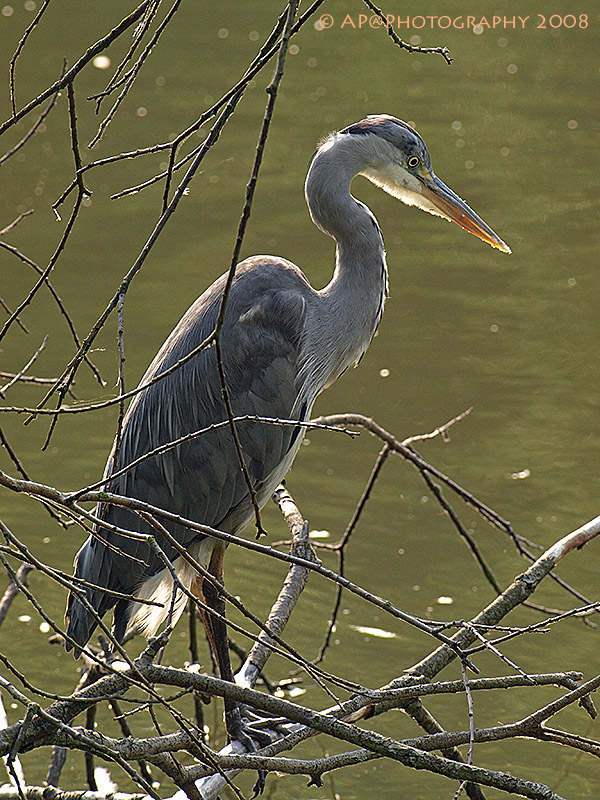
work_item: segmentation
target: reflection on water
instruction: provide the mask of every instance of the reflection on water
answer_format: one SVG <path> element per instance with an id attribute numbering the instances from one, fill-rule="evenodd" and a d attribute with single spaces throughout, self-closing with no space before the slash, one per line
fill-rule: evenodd
<path id="1" fill-rule="evenodd" d="M 319 136 L 371 113 L 391 113 L 413 123 L 427 142 L 436 171 L 513 247 L 509 259 L 451 226 L 401 207 L 358 178 L 352 190 L 377 213 L 387 244 L 391 294 L 379 333 L 361 364 L 321 397 L 314 413 L 360 410 L 402 438 L 431 430 L 473 405 L 474 411 L 452 431 L 451 443 L 423 442 L 422 455 L 509 519 L 518 532 L 544 546 L 597 514 L 599 388 L 597 314 L 600 298 L 592 254 L 597 238 L 598 171 L 591 166 L 597 132 L 593 78 L 599 42 L 597 9 L 583 2 L 576 14 L 589 13 L 589 28 L 466 31 L 459 29 L 408 31 L 426 45 L 447 44 L 455 60 L 449 68 L 440 57 L 404 54 L 378 29 L 304 29 L 289 59 L 242 255 L 274 252 L 299 263 L 316 287 L 330 280 L 333 244 L 312 226 L 301 196 L 305 170 Z M 258 78 L 126 297 L 127 386 L 133 386 L 178 318 L 196 296 L 228 265 L 264 104 L 267 74 Z M 429 618 L 467 618 L 493 597 L 490 588 L 413 468 L 390 458 L 347 552 L 350 577 L 410 612 Z M 272 25 L 273 9 L 226 3 L 180 10 L 163 48 L 157 47 L 104 139 L 85 160 L 167 139 L 190 123 L 239 76 Z M 148 236 L 161 204 L 160 186 L 114 202 L 109 196 L 162 170 L 165 154 L 88 174 L 91 195 L 52 280 L 83 334 L 90 328 Z M 72 155 L 64 137 L 66 106 L 64 98 L 19 157 L 3 165 L 0 228 L 31 207 L 36 212 L 3 238 L 44 266 L 62 231 L 49 208 L 72 176 Z M 377 444 L 364 433 L 356 440 L 315 431 L 300 452 L 287 484 L 314 528 L 328 530 L 335 541 L 345 527 L 376 457 Z M 4 430 L 32 477 L 70 490 L 100 477 L 116 424 L 112 410 L 59 425 L 49 450 L 41 453 L 47 422 L 2 419 Z M 326 668 L 370 684 L 381 685 L 430 650 L 430 642 L 353 597 L 346 597 Z M 17 66 L 17 99 L 22 104 L 60 71 L 63 55 L 72 60 L 123 13 L 120 3 L 91 4 L 66 27 L 53 7 Z M 586 755 L 577 764 L 570 753 L 517 744 L 476 750 L 477 763 L 547 782 L 566 797 L 596 798 L 600 787 L 598 768 Z M 36 615 L 20 598 L 2 630 L 3 651 L 38 684 L 68 693 L 76 680 L 72 661 L 59 647 L 48 649 Z M 365 778 L 381 798 L 398 798 L 397 780 L 402 779 L 406 797 L 430 797 L 449 790 L 442 782 L 377 762 L 331 778 L 323 789 L 305 789 L 305 779 L 273 780 L 273 797 L 363 796 Z M 73 350 L 64 322 L 47 292 L 21 315 L 31 334 L 14 329 L 3 345 L 3 370 L 18 371 L 48 333 L 49 341 L 35 368 L 38 374 L 56 375 Z M 597 632 L 574 621 L 508 652 L 525 669 L 579 668 L 589 678 L 597 660 Z M 58 530 L 44 511 L 3 492 L 3 519 L 42 557 L 67 570 L 83 534 Z M 332 587 L 312 579 L 288 633 L 296 648 L 314 655 L 333 600 Z M 281 580 L 281 569 L 234 551 L 228 555 L 229 589 L 247 599 L 261 577 L 255 611 L 265 614 Z M 523 568 L 507 538 L 456 504 L 503 585 Z M 106 396 L 82 369 L 75 389 L 80 399 L 108 396 L 116 382 L 118 365 L 114 325 L 99 338 L 95 358 L 107 380 Z M 476 725 L 482 726 L 526 714 L 536 701 L 524 691 L 517 709 L 502 697 L 476 697 Z M 33 271 L 3 251 L 1 297 L 14 308 L 33 284 Z M 568 558 L 559 573 L 589 596 L 597 585 L 597 546 Z M 78 98 L 82 143 L 91 140 L 98 123 L 83 98 L 103 87 L 107 73 L 101 63 L 89 67 Z M 2 54 L 12 53 L 33 12 L 21 3 L 0 24 Z M 53 585 L 35 573 L 30 582 L 50 614 L 60 619 L 64 599 Z M 463 702 L 452 706 L 430 705 L 446 727 L 465 726 Z M 33 406 L 42 395 L 36 386 L 11 388 L 8 402 Z M 569 608 L 573 602 L 553 586 L 545 586 L 536 600 L 552 607 Z M 377 721 L 377 728 L 394 736 L 415 734 L 410 723 L 394 718 Z M 273 540 L 286 533 L 275 511 L 267 510 L 264 517 Z M 593 737 L 574 709 L 565 714 L 564 725 Z M 480 661 L 483 671 L 495 675 L 507 669 L 489 656 Z M 326 8 L 338 20 L 351 9 L 340 0 Z M 45 765 L 30 766 L 30 780 L 42 780 Z M 513 621 L 528 624 L 539 617 L 523 610 Z M 1 97 L 4 119 L 10 113 L 5 81 Z M 182 643 L 173 645 L 173 660 L 186 658 Z M 2 468 L 14 473 L 14 466 L 3 453 Z M 27 130 L 22 124 L 3 150 Z M 454 6 L 466 14 L 473 10 L 462 1 Z M 494 14 L 486 2 L 477 12 Z M 72 785 L 82 777 L 77 763 Z"/>

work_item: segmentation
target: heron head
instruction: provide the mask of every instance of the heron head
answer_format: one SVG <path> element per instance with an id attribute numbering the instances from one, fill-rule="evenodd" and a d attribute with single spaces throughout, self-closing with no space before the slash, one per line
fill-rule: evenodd
<path id="1" fill-rule="evenodd" d="M 456 223 L 469 232 L 503 252 L 510 253 L 510 249 L 480 217 L 457 195 L 436 176 L 432 169 L 430 156 L 424 142 L 414 129 L 397 118 L 386 115 L 370 115 L 365 119 L 342 130 L 340 134 L 364 138 L 366 166 L 359 172 L 387 192 L 409 205 L 413 205 L 425 211 Z"/>

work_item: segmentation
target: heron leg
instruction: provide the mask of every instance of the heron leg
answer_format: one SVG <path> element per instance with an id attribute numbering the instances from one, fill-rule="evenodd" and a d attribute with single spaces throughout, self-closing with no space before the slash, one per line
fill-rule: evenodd
<path id="1" fill-rule="evenodd" d="M 227 627 L 224 619 L 225 615 L 225 600 L 217 587 L 207 579 L 203 579 L 201 590 L 206 605 L 216 614 L 201 612 L 209 643 L 213 656 L 218 666 L 220 677 L 224 680 L 234 683 L 234 677 L 230 659 Z M 222 586 L 224 582 L 223 560 L 225 548 L 221 543 L 217 543 L 213 549 L 208 566 L 209 573 L 214 576 Z M 225 712 L 225 722 L 228 735 L 232 738 L 238 731 L 231 730 L 237 727 L 232 717 L 239 716 L 238 704 L 229 698 L 224 698 Z"/>
<path id="2" fill-rule="evenodd" d="M 235 683 L 233 671 L 230 659 L 227 626 L 225 620 L 225 601 L 217 586 L 207 579 L 199 577 L 192 586 L 192 591 L 214 614 L 204 609 L 200 610 L 210 648 L 219 670 L 220 677 L 228 682 Z M 235 700 L 224 697 L 225 725 L 229 740 L 239 740 L 249 752 L 253 752 L 271 740 L 269 736 L 248 728 L 242 716 L 242 706 Z M 212 552 L 207 571 L 215 577 L 220 585 L 224 584 L 223 558 L 226 547 L 218 542 Z M 266 774 L 258 770 L 258 778 L 255 788 L 255 796 L 264 790 Z"/>
<path id="3" fill-rule="evenodd" d="M 213 657 L 218 667 L 220 678 L 234 684 L 235 680 L 230 658 L 227 627 L 225 620 L 225 601 L 217 586 L 207 578 L 198 578 L 192 587 L 192 591 L 210 610 L 200 609 L 201 615 Z M 225 726 L 230 740 L 238 738 L 247 746 L 252 743 L 247 741 L 243 734 L 244 727 L 238 702 L 230 698 L 224 697 L 225 713 Z M 213 549 L 208 566 L 208 571 L 222 586 L 224 582 L 223 560 L 225 548 L 221 543 L 217 543 Z M 251 745 L 250 750 L 256 748 Z"/>

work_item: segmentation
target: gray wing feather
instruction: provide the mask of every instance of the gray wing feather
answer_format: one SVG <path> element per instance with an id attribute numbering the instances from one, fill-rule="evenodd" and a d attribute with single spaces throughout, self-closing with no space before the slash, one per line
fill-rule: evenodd
<path id="1" fill-rule="evenodd" d="M 297 382 L 307 302 L 314 292 L 300 271 L 288 262 L 258 256 L 239 265 L 230 295 L 221 339 L 226 378 L 234 414 L 289 418 L 295 414 L 300 391 Z M 109 482 L 109 491 L 146 501 L 182 516 L 227 531 L 240 530 L 252 514 L 248 493 L 229 429 L 225 425 L 147 460 Z M 126 415 L 117 460 L 117 470 L 159 446 L 226 420 L 213 346 L 134 397 Z M 165 567 L 144 543 L 101 528 L 99 538 L 90 537 L 76 557 L 76 575 L 98 586 L 130 594 L 146 579 Z M 191 306 L 165 343 L 140 382 L 141 386 L 173 365 L 203 341 L 214 328 L 225 279 L 224 275 Z M 298 432 L 292 427 L 245 421 L 236 425 L 251 479 L 257 495 L 283 460 Z M 83 646 L 95 626 L 93 618 L 72 594 L 67 609 L 70 635 Z M 107 522 L 129 531 L 157 534 L 137 516 L 123 508 L 101 505 L 98 513 Z M 86 589 L 87 599 L 101 616 L 116 603 L 115 599 L 100 590 Z M 185 548 L 203 537 L 175 523 L 160 521 Z M 126 604 L 119 603 L 115 612 L 116 634 L 124 633 Z M 171 561 L 178 554 L 166 541 L 158 543 Z M 107 465 L 106 476 L 112 471 L 113 453 Z M 118 551 L 106 546 L 104 539 Z"/>

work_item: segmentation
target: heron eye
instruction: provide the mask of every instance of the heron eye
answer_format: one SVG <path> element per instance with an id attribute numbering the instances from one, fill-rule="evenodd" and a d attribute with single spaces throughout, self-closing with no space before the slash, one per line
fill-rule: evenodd
<path id="1" fill-rule="evenodd" d="M 409 156 L 407 163 L 410 168 L 414 168 L 419 165 L 421 159 L 417 156 L 411 156 L 410 158 Z"/>

